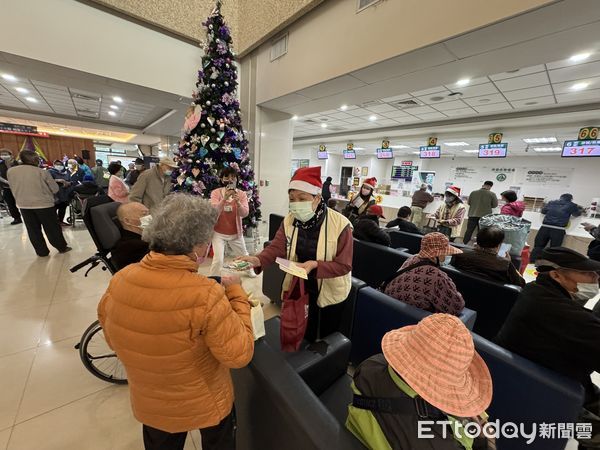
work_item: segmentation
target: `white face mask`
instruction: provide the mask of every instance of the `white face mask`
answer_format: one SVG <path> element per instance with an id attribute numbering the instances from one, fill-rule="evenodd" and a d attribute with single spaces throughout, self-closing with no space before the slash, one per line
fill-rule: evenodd
<path id="1" fill-rule="evenodd" d="M 172 174 L 172 170 L 165 170 L 164 173 L 165 176 L 170 177 Z"/>
<path id="2" fill-rule="evenodd" d="M 300 202 L 290 202 L 289 206 L 289 210 L 292 215 L 298 220 L 304 223 L 310 220 L 315 214 L 312 207 L 313 202 L 309 201 L 304 201 Z"/>
<path id="3" fill-rule="evenodd" d="M 573 293 L 573 297 L 581 302 L 585 302 L 597 296 L 600 292 L 600 288 L 598 283 L 577 283 L 577 287 L 578 291 Z"/>
<path id="4" fill-rule="evenodd" d="M 54 168 L 59 171 L 63 171 L 64 170 L 64 166 L 60 165 L 54 165 Z"/>
<path id="5" fill-rule="evenodd" d="M 12 156 L 4 154 L 6 155 L 1 155 L 0 158 L 5 161 L 7 161 L 11 159 L 11 157 Z"/>
<path id="6" fill-rule="evenodd" d="M 140 218 L 140 228 L 144 229 L 149 226 L 152 220 L 152 216 L 151 215 L 147 215 Z"/>
<path id="7" fill-rule="evenodd" d="M 438 257 L 440 267 L 441 266 L 446 266 L 450 265 L 452 257 L 451 255 L 446 255 L 443 260 L 441 257 Z"/>

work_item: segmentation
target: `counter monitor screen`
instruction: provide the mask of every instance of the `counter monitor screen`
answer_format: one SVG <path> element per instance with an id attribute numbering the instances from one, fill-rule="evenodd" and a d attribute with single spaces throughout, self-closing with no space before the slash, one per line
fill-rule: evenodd
<path id="1" fill-rule="evenodd" d="M 600 140 L 589 140 L 585 141 L 565 141 L 562 152 L 562 157 L 600 157 Z"/>
<path id="2" fill-rule="evenodd" d="M 318 159 L 321 160 L 327 160 L 328 158 L 328 152 L 326 151 L 318 151 Z"/>
<path id="3" fill-rule="evenodd" d="M 440 146 L 421 146 L 420 149 L 420 159 L 440 158 L 441 154 Z"/>
<path id="4" fill-rule="evenodd" d="M 354 150 L 345 150 L 344 149 L 343 154 L 344 159 L 356 159 L 356 155 Z"/>
<path id="5" fill-rule="evenodd" d="M 393 159 L 393 151 L 392 149 L 388 149 L 378 148 L 377 151 L 377 158 L 380 159 Z"/>
<path id="6" fill-rule="evenodd" d="M 499 143 L 497 144 L 480 144 L 479 149 L 478 158 L 505 158 L 507 155 L 507 151 L 508 143 Z"/>

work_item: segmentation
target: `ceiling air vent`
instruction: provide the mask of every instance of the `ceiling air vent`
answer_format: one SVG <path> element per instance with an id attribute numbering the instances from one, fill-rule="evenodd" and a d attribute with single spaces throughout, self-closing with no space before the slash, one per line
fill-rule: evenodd
<path id="1" fill-rule="evenodd" d="M 270 57 L 271 62 L 283 56 L 287 53 L 288 49 L 288 33 L 274 40 L 271 46 Z"/>
<path id="2" fill-rule="evenodd" d="M 357 12 L 359 12 L 379 2 L 381 0 L 357 0 Z"/>
<path id="3" fill-rule="evenodd" d="M 100 98 L 98 97 L 94 97 L 82 94 L 76 93 L 72 93 L 72 98 L 77 99 L 83 100 L 100 102 Z"/>
<path id="4" fill-rule="evenodd" d="M 361 108 L 366 108 L 382 104 L 383 102 L 380 100 L 372 100 L 374 101 L 370 101 L 357 105 Z"/>
<path id="5" fill-rule="evenodd" d="M 396 106 L 401 109 L 405 109 L 421 105 L 415 100 L 410 100 L 404 100 L 392 103 Z"/>

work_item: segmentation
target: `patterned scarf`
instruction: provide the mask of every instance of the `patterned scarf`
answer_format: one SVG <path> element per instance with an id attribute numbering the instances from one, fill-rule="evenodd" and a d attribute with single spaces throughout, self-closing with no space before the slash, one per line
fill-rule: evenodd
<path id="1" fill-rule="evenodd" d="M 293 226 L 304 230 L 308 230 L 321 223 L 322 219 L 324 216 L 326 209 L 324 201 L 321 201 L 318 205 L 314 215 L 311 219 L 306 222 L 302 222 L 296 219 L 294 221 Z"/>

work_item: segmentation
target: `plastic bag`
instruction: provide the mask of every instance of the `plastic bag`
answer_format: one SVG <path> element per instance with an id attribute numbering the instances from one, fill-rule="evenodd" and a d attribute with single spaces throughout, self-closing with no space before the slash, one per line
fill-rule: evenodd
<path id="1" fill-rule="evenodd" d="M 508 254 L 515 256 L 520 256 L 523 249 L 527 241 L 528 234 L 531 228 L 531 222 L 525 219 L 508 215 L 496 214 L 492 214 L 483 217 L 480 219 L 479 224 L 480 229 L 496 226 L 503 230 L 505 234 L 504 243 L 511 244 L 511 248 Z"/>

